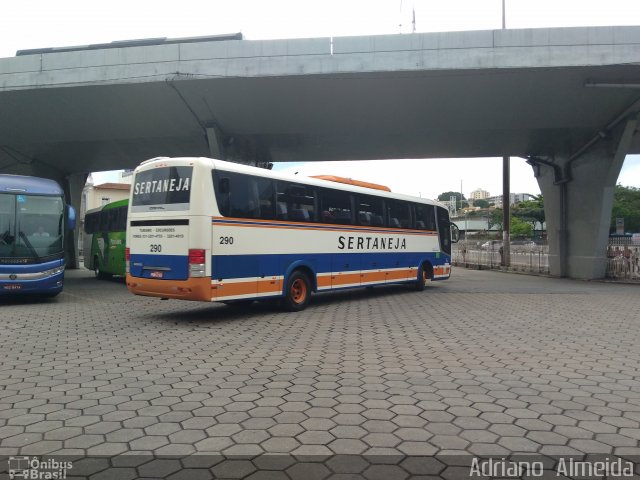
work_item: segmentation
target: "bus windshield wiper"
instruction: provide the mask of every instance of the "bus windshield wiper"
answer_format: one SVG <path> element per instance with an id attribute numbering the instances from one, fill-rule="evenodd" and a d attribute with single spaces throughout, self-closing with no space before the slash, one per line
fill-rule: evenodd
<path id="1" fill-rule="evenodd" d="M 20 229 L 19 234 L 20 238 L 24 241 L 25 245 L 29 248 L 35 258 L 37 262 L 40 262 L 40 258 L 37 252 L 37 251 L 32 245 L 28 239 L 26 234 L 22 231 Z"/>

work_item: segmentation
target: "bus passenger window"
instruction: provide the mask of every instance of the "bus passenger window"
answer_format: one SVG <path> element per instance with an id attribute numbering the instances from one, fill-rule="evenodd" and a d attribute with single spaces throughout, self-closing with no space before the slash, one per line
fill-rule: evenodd
<path id="1" fill-rule="evenodd" d="M 436 230 L 434 207 L 430 205 L 414 204 L 414 208 L 415 226 L 416 229 L 433 231 Z"/>
<path id="2" fill-rule="evenodd" d="M 277 181 L 276 194 L 278 215 L 286 215 L 283 219 L 304 222 L 312 222 L 316 221 L 315 192 L 313 187 L 311 186 L 281 181 Z"/>
<path id="3" fill-rule="evenodd" d="M 214 172 L 214 177 L 218 176 L 218 182 L 214 181 L 214 187 L 219 211 L 224 216 L 244 218 L 259 218 L 270 219 L 274 218 L 273 180 L 256 176 L 218 170 Z"/>
<path id="4" fill-rule="evenodd" d="M 411 221 L 409 205 L 408 203 L 396 201 L 387 201 L 388 217 L 389 219 L 388 226 L 392 228 L 410 228 Z"/>
<path id="5" fill-rule="evenodd" d="M 323 212 L 322 221 L 326 223 L 343 224 L 352 224 L 352 206 L 351 195 L 349 192 L 327 189 L 322 188 L 319 193 L 321 208 Z"/>
<path id="6" fill-rule="evenodd" d="M 383 202 L 381 198 L 371 197 L 373 196 L 357 195 L 358 215 L 359 225 L 366 225 L 383 226 Z"/>

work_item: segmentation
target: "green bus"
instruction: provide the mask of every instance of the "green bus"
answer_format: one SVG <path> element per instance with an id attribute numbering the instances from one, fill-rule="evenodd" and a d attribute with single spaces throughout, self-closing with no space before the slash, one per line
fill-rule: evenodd
<path id="1" fill-rule="evenodd" d="M 99 208 L 93 209 L 86 212 L 84 226 L 84 239 L 83 243 L 85 267 L 94 271 L 97 278 L 108 278 L 114 275 L 125 276 L 125 248 L 128 199 L 107 204 Z"/>

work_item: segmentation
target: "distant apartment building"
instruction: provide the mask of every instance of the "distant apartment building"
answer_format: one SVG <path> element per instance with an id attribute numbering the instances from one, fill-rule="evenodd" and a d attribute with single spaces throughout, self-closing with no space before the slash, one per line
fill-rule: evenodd
<path id="1" fill-rule="evenodd" d="M 536 197 L 527 193 L 510 193 L 510 205 L 514 205 L 521 202 L 526 201 L 532 200 Z M 503 200 L 502 195 L 494 196 L 486 199 L 488 202 L 498 208 L 501 208 L 503 204 Z"/>
<path id="2" fill-rule="evenodd" d="M 473 191 L 472 191 L 469 198 L 473 201 L 478 200 L 485 200 L 489 198 L 491 194 L 487 191 L 479 188 Z"/>

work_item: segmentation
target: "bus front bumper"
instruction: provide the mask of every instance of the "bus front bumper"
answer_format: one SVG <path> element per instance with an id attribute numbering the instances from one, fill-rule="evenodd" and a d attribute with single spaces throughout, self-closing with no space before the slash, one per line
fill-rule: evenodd
<path id="1" fill-rule="evenodd" d="M 63 289 L 64 273 L 64 267 L 40 273 L 34 275 L 30 274 L 16 274 L 8 275 L 0 274 L 0 295 L 35 294 L 53 295 L 58 293 Z"/>

